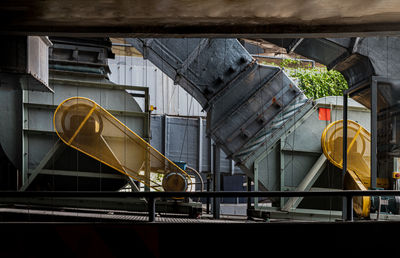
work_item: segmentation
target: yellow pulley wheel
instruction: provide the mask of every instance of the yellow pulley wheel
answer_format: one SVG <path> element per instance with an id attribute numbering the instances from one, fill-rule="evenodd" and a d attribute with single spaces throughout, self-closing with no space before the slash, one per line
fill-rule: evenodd
<path id="1" fill-rule="evenodd" d="M 344 186 L 346 190 L 367 190 L 370 184 L 370 161 L 371 157 L 370 144 L 370 133 L 358 123 L 348 120 L 347 141 L 347 172 L 344 179 Z M 328 125 L 323 131 L 321 139 L 321 144 L 323 152 L 329 161 L 337 167 L 343 170 L 343 120 L 339 120 Z M 370 212 L 370 197 L 353 197 L 354 210 L 357 215 L 364 217 L 368 217 Z"/>
<path id="2" fill-rule="evenodd" d="M 88 98 L 78 97 L 72 97 L 62 102 L 55 111 L 53 121 L 55 130 L 60 139 L 69 146 L 81 152 L 150 187 L 158 191 L 166 191 L 177 190 L 186 191 L 187 187 L 181 186 L 191 184 L 191 177 L 183 170 L 163 155 L 98 104 Z M 164 175 L 175 175 L 175 180 L 169 180 L 167 184 L 161 182 Z"/>

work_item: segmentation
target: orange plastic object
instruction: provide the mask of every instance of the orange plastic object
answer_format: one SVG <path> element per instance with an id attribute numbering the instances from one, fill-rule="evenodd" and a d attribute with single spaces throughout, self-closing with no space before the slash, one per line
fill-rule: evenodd
<path id="1" fill-rule="evenodd" d="M 331 119 L 331 110 L 328 108 L 319 108 L 318 113 L 319 111 L 319 120 L 326 121 L 330 121 Z"/>
<path id="2" fill-rule="evenodd" d="M 56 133 L 65 144 L 82 152 L 89 156 L 142 183 L 158 191 L 169 191 L 162 186 L 161 179 L 164 175 L 171 173 L 178 175 L 187 182 L 186 186 L 190 184 L 191 180 L 190 176 L 183 170 L 155 149 L 148 143 L 122 123 L 107 111 L 92 100 L 81 97 L 72 97 L 61 103 L 56 109 L 53 120 Z M 187 189 L 180 189 L 184 191 Z"/>

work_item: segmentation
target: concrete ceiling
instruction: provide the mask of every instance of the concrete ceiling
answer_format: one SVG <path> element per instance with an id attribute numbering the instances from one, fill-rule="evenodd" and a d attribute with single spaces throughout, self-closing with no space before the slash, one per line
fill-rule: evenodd
<path id="1" fill-rule="evenodd" d="M 140 0 L 133 1 L 127 0 L 1 0 L 0 5 L 1 33 L 10 33 L 56 35 L 68 33 L 85 35 L 130 36 L 180 36 L 267 37 L 301 37 L 342 36 L 391 35 L 400 33 L 400 1 L 394 0 L 241 0 Z"/>

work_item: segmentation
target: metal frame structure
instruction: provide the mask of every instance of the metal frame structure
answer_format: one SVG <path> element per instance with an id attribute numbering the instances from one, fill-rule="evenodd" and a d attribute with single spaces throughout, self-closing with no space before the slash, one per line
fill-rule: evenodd
<path id="1" fill-rule="evenodd" d="M 262 154 L 254 161 L 254 191 L 265 190 L 260 187 L 259 177 L 261 162 L 270 155 L 274 148 L 278 148 L 279 154 L 275 163 L 277 164 L 279 172 L 279 188 L 275 190 L 283 191 L 331 191 L 336 189 L 312 187 L 326 168 L 328 164 L 327 157 L 321 152 L 312 152 L 296 148 L 288 149 L 283 146 L 289 136 L 293 133 L 306 121 L 310 118 L 312 114 L 322 107 L 329 108 L 334 111 L 332 104 L 324 104 L 321 102 L 312 106 L 312 108 L 293 123 L 288 125 L 285 129 L 286 133 L 280 136 L 279 140 L 274 144 L 269 144 Z M 342 211 L 336 210 L 328 210 L 305 208 L 297 208 L 303 198 L 298 196 L 288 199 L 281 198 L 277 207 L 269 207 L 264 205 L 260 205 L 258 198 L 254 198 L 254 209 L 252 212 L 254 216 L 280 218 L 295 218 L 300 219 L 311 218 L 321 220 L 332 220 L 341 218 L 342 214 L 346 214 L 346 207 Z M 285 154 L 315 156 L 315 161 L 299 183 L 294 187 L 289 187 L 285 185 Z M 366 112 L 366 108 L 352 106 L 350 110 Z M 334 106 L 337 113 L 342 113 L 340 104 Z M 343 110 L 348 108 L 348 104 L 344 102 Z M 331 120 L 333 118 L 331 113 Z"/>
<path id="2" fill-rule="evenodd" d="M 91 192 L 61 192 L 63 191 L 55 192 L 0 192 L 0 203 L 28 203 L 31 205 L 43 200 L 50 199 L 56 204 L 58 200 L 68 199 L 73 201 L 86 200 L 98 201 L 99 202 L 109 200 L 114 201 L 119 200 L 120 208 L 126 208 L 125 205 L 134 199 L 143 198 L 147 199 L 147 210 L 149 218 L 149 222 L 154 222 L 156 214 L 156 203 L 158 199 L 173 198 L 184 198 L 207 197 L 211 198 L 234 197 L 242 197 L 251 198 L 262 197 L 267 198 L 280 197 L 284 197 L 288 198 L 293 197 L 344 197 L 346 201 L 346 207 L 352 208 L 353 204 L 353 197 L 362 196 L 400 196 L 400 191 L 388 190 L 374 190 L 362 191 L 340 190 L 334 191 L 321 191 L 317 192 L 309 191 L 271 191 L 267 192 L 263 191 L 243 192 L 172 192 Z M 353 216 L 348 216 L 345 221 L 353 221 Z"/>
<path id="3" fill-rule="evenodd" d="M 68 176 L 76 176 L 76 174 L 70 173 L 60 170 L 48 170 L 44 169 L 49 160 L 57 156 L 57 153 L 60 153 L 65 146 L 59 140 L 50 148 L 48 152 L 34 169 L 28 169 L 28 162 L 29 156 L 28 151 L 29 145 L 28 134 L 36 134 L 55 135 L 54 128 L 50 131 L 34 130 L 30 129 L 28 125 L 29 114 L 28 109 L 31 108 L 49 110 L 55 110 L 58 105 L 53 105 L 34 103 L 30 103 L 29 99 L 26 95 L 28 94 L 26 90 L 23 90 L 22 105 L 22 157 L 22 184 L 19 189 L 21 191 L 25 191 L 39 174 L 46 174 Z M 150 122 L 149 99 L 149 92 L 147 87 L 121 85 L 117 85 L 112 83 L 88 82 L 84 82 L 62 79 L 50 78 L 50 83 L 54 83 L 71 85 L 89 88 L 99 88 L 123 90 L 127 90 L 127 89 L 141 92 L 141 94 L 135 94 L 135 97 L 140 97 L 144 98 L 145 106 L 144 112 L 139 112 L 115 110 L 109 110 L 110 113 L 114 115 L 121 115 L 125 116 L 143 118 L 143 140 L 150 141 Z M 124 178 L 124 176 L 116 175 L 102 175 L 95 173 L 84 171 L 78 175 L 84 177 L 109 178 Z"/>
<path id="4" fill-rule="evenodd" d="M 343 144 L 343 177 L 347 170 L 347 151 L 345 151 L 347 147 L 347 127 L 348 101 L 348 97 L 360 91 L 370 87 L 371 123 L 371 164 L 370 162 L 371 172 L 370 184 L 372 190 L 376 189 L 377 179 L 377 142 L 378 134 L 377 136 L 378 124 L 377 118 L 378 110 L 378 83 L 393 83 L 393 80 L 386 77 L 380 76 L 372 76 L 370 81 L 361 83 L 354 86 L 345 91 L 343 95 L 344 110 L 343 117 L 344 124 L 343 131 L 344 132 L 343 137 L 344 137 Z M 343 218 L 348 218 L 352 217 L 353 210 L 343 201 Z"/>

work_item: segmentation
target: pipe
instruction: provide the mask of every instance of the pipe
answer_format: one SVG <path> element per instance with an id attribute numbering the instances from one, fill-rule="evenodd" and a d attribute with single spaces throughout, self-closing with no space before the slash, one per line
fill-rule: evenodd
<path id="1" fill-rule="evenodd" d="M 204 190 L 204 182 L 202 178 L 200 173 L 196 170 L 193 168 L 189 166 L 187 166 L 187 169 L 191 170 L 193 172 L 197 175 L 200 180 L 201 188 L 201 192 L 205 191 Z"/>

